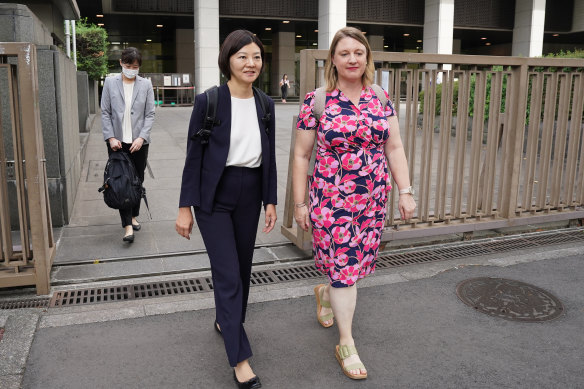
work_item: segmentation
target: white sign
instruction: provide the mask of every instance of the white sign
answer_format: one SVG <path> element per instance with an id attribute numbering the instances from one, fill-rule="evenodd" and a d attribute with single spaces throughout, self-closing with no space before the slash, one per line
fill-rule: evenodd
<path id="1" fill-rule="evenodd" d="M 163 82 L 164 86 L 171 86 L 172 84 L 172 77 L 170 76 L 164 76 L 164 80 Z"/>
<path id="2" fill-rule="evenodd" d="M 183 84 L 189 84 L 190 82 L 190 75 L 188 74 L 183 74 Z"/>
<path id="3" fill-rule="evenodd" d="M 389 71 L 382 71 L 382 78 L 381 85 L 387 92 L 389 89 Z"/>

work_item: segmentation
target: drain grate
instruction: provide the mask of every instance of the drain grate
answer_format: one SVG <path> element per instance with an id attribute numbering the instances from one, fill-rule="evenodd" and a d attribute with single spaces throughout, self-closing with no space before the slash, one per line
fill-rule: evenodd
<path id="1" fill-rule="evenodd" d="M 497 253 L 505 252 L 524 249 L 529 249 L 540 245 L 535 242 L 530 242 L 523 239 L 515 239 L 513 240 L 500 240 L 484 243 L 480 245 L 487 249 Z"/>
<path id="2" fill-rule="evenodd" d="M 537 233 L 532 235 L 523 235 L 519 237 L 508 237 L 499 239 L 444 246 L 435 249 L 415 250 L 378 256 L 376 267 L 380 269 L 447 260 L 471 256 L 481 256 L 548 245 L 584 241 L 584 229 L 579 229 L 575 231 L 563 232 Z M 55 292 L 48 307 L 59 307 L 141 299 L 148 298 L 213 291 L 212 277 L 200 277 L 191 279 L 99 288 L 61 291 Z M 252 271 L 250 282 L 251 286 L 260 286 L 278 283 L 320 278 L 324 276 L 312 265 L 300 265 L 277 269 Z"/>
<path id="3" fill-rule="evenodd" d="M 200 278 L 162 282 L 157 282 L 114 287 L 105 287 L 86 289 L 59 291 L 54 293 L 49 305 L 51 307 L 61 307 L 75 305 L 82 305 L 106 302 L 110 302 L 132 300 L 173 295 L 193 293 L 213 290 L 212 282 L 210 277 L 200 277 Z"/>
<path id="4" fill-rule="evenodd" d="M 50 299 L 48 298 L 38 298 L 34 299 L 30 299 L 9 301 L 0 302 L 0 309 L 6 309 L 4 310 L 13 309 L 36 308 L 45 308 L 49 307 L 49 303 Z"/>
<path id="5" fill-rule="evenodd" d="M 530 249 L 543 246 L 584 241 L 584 230 L 579 229 L 575 231 L 563 232 L 537 233 L 531 236 L 513 237 L 507 237 L 494 240 L 479 242 L 473 242 L 466 244 L 458 244 L 450 246 L 442 247 L 432 250 L 413 251 L 379 256 L 376 265 L 377 268 L 386 268 L 403 266 L 431 262 L 442 261 L 471 256 L 479 256 L 521 250 Z"/>
<path id="6" fill-rule="evenodd" d="M 580 240 L 580 241 L 584 241 L 584 233 L 580 232 L 578 234 L 568 233 L 539 236 L 532 236 L 524 238 L 524 240 L 530 242 L 535 243 L 538 245 L 552 245 L 557 244 L 568 243 Z"/>
<path id="7" fill-rule="evenodd" d="M 300 266 L 291 268 L 287 268 L 272 270 L 273 275 L 279 282 L 294 281 L 317 278 L 322 277 L 322 273 L 316 270 L 314 266 L 310 265 L 311 266 Z"/>

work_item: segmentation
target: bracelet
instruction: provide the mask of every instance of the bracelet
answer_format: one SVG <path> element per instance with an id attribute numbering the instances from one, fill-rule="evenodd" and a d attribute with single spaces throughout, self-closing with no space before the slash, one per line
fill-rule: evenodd
<path id="1" fill-rule="evenodd" d="M 306 206 L 305 202 L 301 202 L 303 203 L 296 203 L 295 206 L 297 208 L 301 208 Z"/>

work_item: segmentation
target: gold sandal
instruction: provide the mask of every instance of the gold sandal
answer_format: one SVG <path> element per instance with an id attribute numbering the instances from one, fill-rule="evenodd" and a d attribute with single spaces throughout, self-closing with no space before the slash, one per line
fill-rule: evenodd
<path id="1" fill-rule="evenodd" d="M 328 325 L 324 323 L 334 318 L 334 314 L 332 312 L 324 315 L 320 316 L 321 308 L 331 308 L 330 301 L 326 301 L 323 299 L 325 284 L 319 284 L 314 288 L 314 292 L 316 297 L 317 307 L 317 320 L 323 327 L 328 328 L 334 324 L 334 320 Z"/>
<path id="2" fill-rule="evenodd" d="M 367 378 L 367 373 L 363 374 L 353 374 L 349 371 L 354 370 L 365 369 L 363 362 L 354 363 L 345 367 L 344 360 L 352 355 L 358 355 L 357 348 L 353 345 L 337 345 L 336 348 L 335 355 L 337 360 L 341 366 L 344 374 L 348 377 L 352 379 L 358 380 Z"/>

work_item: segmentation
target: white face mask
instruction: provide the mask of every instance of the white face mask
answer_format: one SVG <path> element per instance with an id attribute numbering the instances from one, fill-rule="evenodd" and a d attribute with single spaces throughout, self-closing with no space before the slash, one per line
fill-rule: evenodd
<path id="1" fill-rule="evenodd" d="M 128 69 L 122 66 L 122 71 L 124 75 L 125 76 L 130 79 L 134 79 L 139 72 L 139 69 Z"/>

